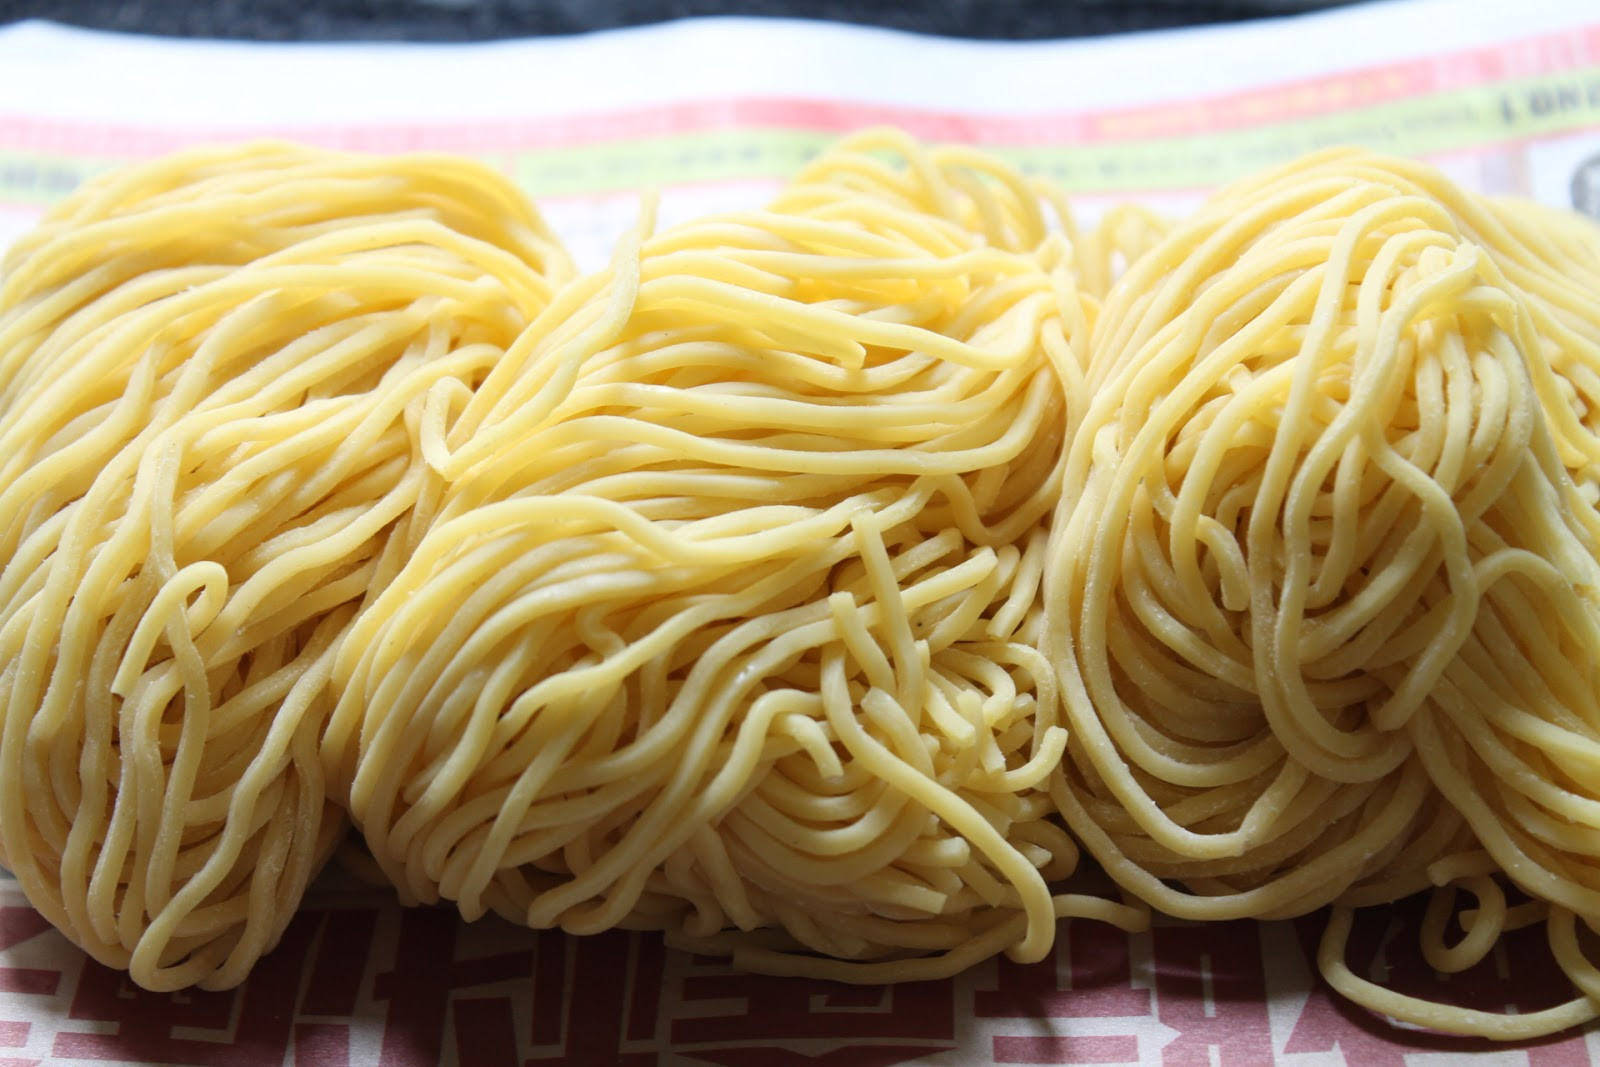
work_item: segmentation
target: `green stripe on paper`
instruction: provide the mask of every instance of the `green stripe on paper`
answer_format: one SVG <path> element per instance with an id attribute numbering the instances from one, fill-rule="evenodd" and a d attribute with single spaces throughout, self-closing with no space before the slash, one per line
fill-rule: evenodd
<path id="1" fill-rule="evenodd" d="M 1179 137 L 1038 146 L 986 146 L 1025 171 L 1050 177 L 1068 192 L 1109 192 L 1211 187 L 1302 153 L 1335 144 L 1356 144 L 1374 150 L 1413 155 L 1447 152 L 1510 139 L 1557 134 L 1600 124 L 1600 66 L 1412 98 L 1349 111 Z M 780 178 L 791 174 L 835 138 L 833 133 L 771 129 L 748 129 L 687 134 L 641 140 L 485 155 L 483 160 L 512 174 L 520 186 L 537 198 L 708 182 Z M 80 181 L 120 161 L 0 150 L 0 201 L 46 204 L 58 199 Z"/>
<path id="2" fill-rule="evenodd" d="M 79 157 L 15 151 L 0 146 L 0 201 L 46 205 L 59 200 L 88 178 L 112 168 L 122 161 L 112 159 Z"/>
<path id="3" fill-rule="evenodd" d="M 836 138 L 834 134 L 808 131 L 748 129 L 696 133 L 649 139 L 515 154 L 512 172 L 520 185 L 533 195 L 546 197 L 597 191 L 632 191 L 649 187 L 747 179 L 780 178 L 791 174 Z"/>

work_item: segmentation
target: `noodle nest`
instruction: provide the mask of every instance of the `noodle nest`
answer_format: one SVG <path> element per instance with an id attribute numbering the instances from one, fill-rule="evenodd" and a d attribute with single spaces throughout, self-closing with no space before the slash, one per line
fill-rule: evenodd
<path id="1" fill-rule="evenodd" d="M 1465 193 L 1428 166 L 1344 149 L 1316 154 L 1234 184 L 1177 224 L 1127 205 L 1080 229 L 1061 192 L 971 148 L 927 147 L 887 129 L 852 136 L 811 162 L 764 207 L 655 230 L 650 202 L 606 268 L 581 276 L 528 199 L 484 166 L 436 155 L 377 159 L 273 143 L 197 150 L 117 172 L 83 187 L 9 251 L 0 283 L 0 858 L 38 909 L 91 954 L 153 989 L 235 986 L 281 935 L 310 882 L 338 848 L 418 902 L 580 934 L 639 927 L 753 970 L 873 982 L 945 976 L 996 954 L 1042 960 L 1067 916 L 1143 929 L 1153 910 L 1187 919 L 1284 918 L 1332 907 L 1318 965 L 1337 990 L 1380 1013 L 1439 1030 L 1524 1040 L 1594 1019 L 1600 984 L 1584 945 L 1600 895 L 1600 231 L 1567 213 Z M 1354 910 L 1430 890 L 1421 952 L 1439 972 L 1471 968 L 1510 930 L 1542 922 L 1574 999 L 1520 1016 L 1434 1004 L 1374 985 L 1342 962 Z M 1088 892 L 1080 867 L 1107 874 L 1118 890 Z"/>

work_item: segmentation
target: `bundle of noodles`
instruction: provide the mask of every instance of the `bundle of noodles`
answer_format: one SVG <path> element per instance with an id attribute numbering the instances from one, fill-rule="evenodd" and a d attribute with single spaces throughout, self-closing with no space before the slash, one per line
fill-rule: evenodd
<path id="1" fill-rule="evenodd" d="M 964 145 L 921 145 L 901 131 L 884 127 L 853 134 L 798 177 L 781 205 L 787 211 L 813 206 L 824 216 L 839 209 L 858 193 L 887 207 L 940 217 L 962 228 L 985 246 L 1021 253 L 1043 253 L 1046 265 L 1058 264 L 1070 269 L 1076 290 L 1099 301 L 1122 272 L 1166 235 L 1172 224 L 1156 212 L 1135 203 L 1112 204 L 1092 227 L 1082 229 L 1063 190 L 1046 179 L 1026 177 L 990 153 Z"/>
<path id="2" fill-rule="evenodd" d="M 1443 885 L 1430 910 L 1423 949 L 1436 968 L 1458 970 L 1483 957 L 1502 929 L 1547 915 L 1555 954 L 1583 992 L 1600 993 L 1600 977 L 1579 952 L 1574 919 L 1600 920 L 1600 656 L 1600 520 L 1576 474 L 1593 468 L 1592 367 L 1593 311 L 1546 265 L 1550 250 L 1596 247 L 1583 222 L 1471 199 L 1424 167 L 1339 154 L 1312 158 L 1225 193 L 1136 263 L 1110 293 L 1093 337 L 1087 381 L 1093 398 L 1071 448 L 1045 577 L 1046 651 L 1057 671 L 1074 740 L 1053 794 L 1069 825 L 1119 883 L 1163 911 L 1195 918 L 1290 915 L 1337 902 L 1319 962 L 1334 986 L 1369 1006 L 1427 1026 L 1507 1038 L 1549 1033 L 1596 1015 L 1586 996 L 1536 1014 L 1501 1016 L 1414 1001 L 1361 980 L 1341 963 L 1352 908 Z M 1461 944 L 1445 944 L 1455 887 L 1476 896 Z M 1510 909 L 1495 875 L 1505 875 L 1536 902 Z"/>
<path id="3" fill-rule="evenodd" d="M 234 985 L 277 939 L 344 824 L 326 797 L 317 744 L 331 701 L 326 688 L 333 650 L 361 604 L 395 572 L 437 492 L 416 447 L 426 425 L 447 424 L 467 391 L 549 300 L 550 277 L 566 274 L 565 259 L 524 199 L 484 168 L 444 158 L 363 158 L 275 145 L 197 151 L 125 170 L 80 190 L 10 253 L 0 296 L 0 852 L 34 906 L 93 955 L 153 989 Z"/>
<path id="4" fill-rule="evenodd" d="M 1462 238 L 1485 249 L 1503 274 L 1504 283 L 1523 299 L 1552 376 L 1537 377 L 1535 383 L 1563 459 L 1591 503 L 1600 502 L 1600 313 L 1595 294 L 1600 291 L 1600 230 L 1581 216 L 1521 199 L 1484 198 L 1461 189 L 1428 164 L 1345 149 L 1332 149 L 1303 159 L 1234 187 L 1228 196 L 1238 203 L 1293 172 L 1302 181 L 1338 176 L 1362 177 L 1394 187 L 1396 191 L 1432 198 L 1447 212 Z"/>
<path id="5" fill-rule="evenodd" d="M 977 212 L 999 221 L 1022 206 L 1016 184 L 899 143 L 900 167 L 867 155 L 888 142 L 873 136 L 824 156 L 764 211 L 720 217 L 623 244 L 611 269 L 568 288 L 501 362 L 447 433 L 424 438 L 428 460 L 450 483 L 437 521 L 397 578 L 353 626 L 334 671 L 340 701 L 324 743 L 331 774 L 349 786 L 350 810 L 376 859 L 411 900 L 451 899 L 468 918 L 492 909 L 529 926 L 590 933 L 621 925 L 659 929 L 755 969 L 874 981 L 948 973 L 1001 950 L 1033 960 L 1049 949 L 1058 915 L 1091 914 L 1132 926 L 1144 912 L 1047 888 L 1076 865 L 1075 845 L 1052 820 L 1047 786 L 1066 746 L 1050 672 L 1038 652 L 1038 584 L 1066 432 L 1082 401 L 1077 351 L 1087 309 L 1065 268 L 1066 244 L 986 241 Z"/>

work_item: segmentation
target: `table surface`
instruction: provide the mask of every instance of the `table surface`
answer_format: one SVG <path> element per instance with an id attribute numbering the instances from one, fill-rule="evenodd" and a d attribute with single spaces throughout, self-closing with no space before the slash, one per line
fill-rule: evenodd
<path id="1" fill-rule="evenodd" d="M 0 0 L 0 23 L 26 18 L 44 18 L 101 29 L 192 37 L 220 37 L 256 40 L 363 40 L 455 41 L 583 32 L 695 15 L 789 16 L 840 20 L 936 34 L 981 38 L 1026 39 L 1081 36 L 1196 25 L 1294 13 L 1338 6 L 1351 0 L 465 0 L 218 0 L 201 4 L 188 0 Z"/>

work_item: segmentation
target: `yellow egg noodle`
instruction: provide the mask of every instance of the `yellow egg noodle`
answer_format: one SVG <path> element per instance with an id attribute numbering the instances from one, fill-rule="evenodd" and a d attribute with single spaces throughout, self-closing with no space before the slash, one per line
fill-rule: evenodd
<path id="1" fill-rule="evenodd" d="M 1067 271 L 1014 251 L 1046 236 L 1004 184 L 969 191 L 938 155 L 902 174 L 855 152 L 826 158 L 796 179 L 767 211 L 713 218 L 624 246 L 612 268 L 566 290 L 497 367 L 432 455 L 451 485 L 410 563 L 353 627 L 334 673 L 343 696 L 324 751 L 348 772 L 351 811 L 375 857 L 411 900 L 452 899 L 470 919 L 491 908 L 518 922 L 586 934 L 622 924 L 669 926 L 686 943 L 735 929 L 773 933 L 719 941 L 750 967 L 869 979 L 946 974 L 1008 947 L 1019 960 L 1044 956 L 1059 915 L 1088 914 L 1141 924 L 1144 912 L 1047 888 L 1075 868 L 1077 851 L 1051 815 L 1047 782 L 1065 750 L 1054 691 L 1036 647 L 1040 573 L 1065 430 L 1081 397 L 1075 341 L 1087 328 Z M 877 968 L 778 951 L 792 945 L 844 960 L 893 959 Z"/>
<path id="2" fill-rule="evenodd" d="M 375 159 L 266 145 L 193 152 L 123 172 L 80 191 L 10 252 L 0 298 L 0 658 L 0 856 L 37 908 L 93 955 L 153 989 L 236 985 L 280 935 L 346 823 L 324 789 L 319 753 L 332 651 L 363 600 L 379 591 L 407 555 L 413 511 L 430 507 L 437 486 L 415 449 L 416 427 L 439 415 L 427 403 L 476 384 L 569 272 L 564 255 L 514 188 L 487 169 L 445 158 Z"/>
<path id="3" fill-rule="evenodd" d="M 10 253 L 0 293 L 0 857 L 40 910 L 88 950 L 151 988 L 234 985 L 276 938 L 347 826 L 402 898 L 574 933 L 640 927 L 754 970 L 876 982 L 946 975 L 995 954 L 1042 959 L 1066 915 L 1142 928 L 1151 909 L 1193 919 L 1289 917 L 1333 906 L 1318 965 L 1337 990 L 1376 1011 L 1439 1030 L 1523 1040 L 1593 1019 L 1600 985 L 1581 932 L 1600 917 L 1600 693 L 1594 675 L 1600 624 L 1600 231 L 1566 212 L 1469 195 L 1423 165 L 1341 149 L 1240 181 L 1176 224 L 1129 205 L 1080 230 L 1062 193 L 979 152 L 875 130 L 846 139 L 797 174 L 767 206 L 654 232 L 648 211 L 605 269 L 578 278 L 531 204 L 483 167 L 442 157 L 375 159 L 276 145 L 207 149 L 119 172 L 80 191 Z M 1542 922 L 1576 997 L 1546 1011 L 1506 1016 L 1424 1002 L 1375 986 L 1342 962 L 1354 910 L 1430 889 L 1423 956 L 1445 973 L 1475 965 L 1509 929 Z M 1068 891 L 1081 846 L 1122 889 L 1121 899 Z"/>
<path id="4" fill-rule="evenodd" d="M 1595 1017 L 1587 996 L 1542 1013 L 1502 1016 L 1404 999 L 1353 975 L 1341 961 L 1352 908 L 1458 884 L 1479 902 L 1460 945 L 1444 946 L 1448 893 L 1436 898 L 1424 951 L 1438 970 L 1461 970 L 1484 956 L 1508 918 L 1496 871 L 1549 907 L 1556 955 L 1583 991 L 1600 989 L 1573 938 L 1572 914 L 1599 919 L 1600 695 L 1595 676 L 1600 519 L 1574 476 L 1591 470 L 1599 443 L 1572 405 L 1600 365 L 1594 347 L 1560 325 L 1572 287 L 1530 249 L 1587 225 L 1555 217 L 1557 235 L 1506 226 L 1517 213 L 1479 204 L 1425 168 L 1340 152 L 1307 159 L 1224 192 L 1133 265 L 1108 296 L 1091 349 L 1088 410 L 1073 442 L 1046 569 L 1047 650 L 1061 683 L 1072 742 L 1055 794 L 1069 826 L 1115 880 L 1160 911 L 1189 918 L 1285 917 L 1336 904 L 1319 963 L 1334 987 L 1377 1010 L 1424 1025 L 1509 1039 L 1547 1033 Z"/>

